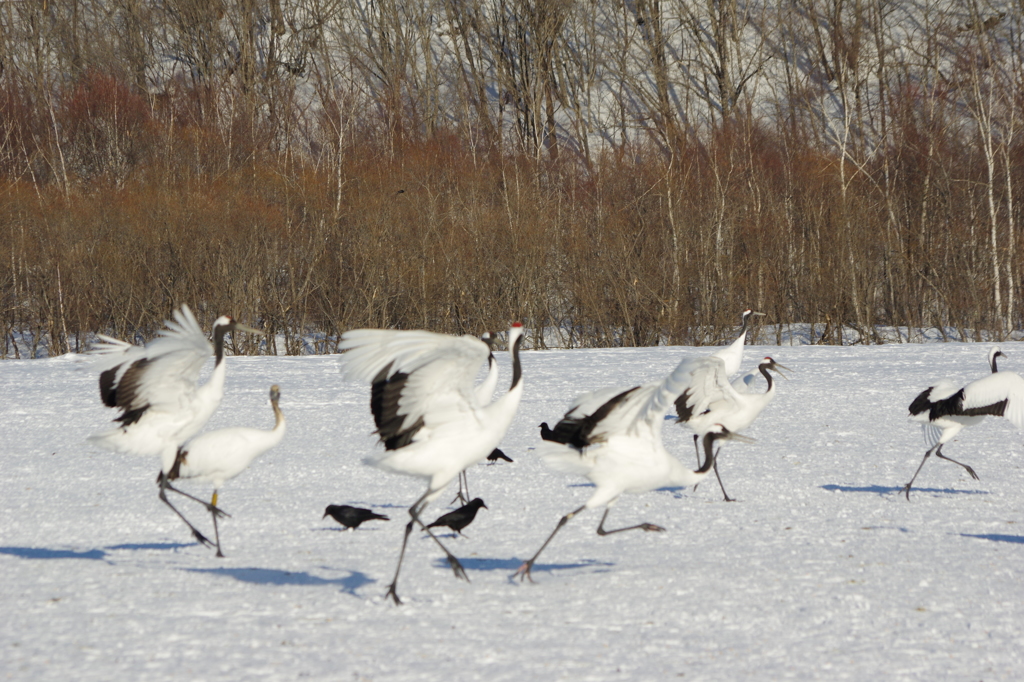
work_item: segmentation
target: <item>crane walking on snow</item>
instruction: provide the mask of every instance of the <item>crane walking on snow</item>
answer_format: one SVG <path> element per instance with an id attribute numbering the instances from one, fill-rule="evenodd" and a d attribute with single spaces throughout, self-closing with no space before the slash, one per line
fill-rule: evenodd
<path id="1" fill-rule="evenodd" d="M 748 428 L 775 397 L 775 385 L 770 370 L 784 377 L 782 370 L 791 370 L 767 356 L 759 363 L 757 371 L 767 380 L 767 390 L 763 393 L 750 393 L 748 378 L 756 374 L 750 373 L 730 383 L 727 379 L 723 363 L 720 358 L 712 356 L 686 362 L 684 372 L 688 377 L 686 390 L 675 400 L 677 423 L 684 423 L 696 432 L 693 438 L 696 447 L 699 439 L 718 423 L 735 432 Z M 713 468 L 723 494 L 725 501 L 734 501 L 725 490 L 719 474 L 717 456 Z M 698 411 L 696 406 L 706 406 L 703 411 Z M 698 465 L 701 463 L 698 449 Z"/>
<path id="2" fill-rule="evenodd" d="M 190 479 L 212 483 L 214 488 L 209 508 L 212 516 L 218 557 L 223 557 L 219 537 L 217 505 L 219 491 L 225 482 L 234 478 L 246 470 L 255 459 L 278 444 L 285 434 L 286 424 L 284 416 L 279 407 L 280 391 L 276 384 L 270 387 L 269 397 L 275 418 L 275 427 L 269 431 L 244 427 L 224 428 L 199 435 L 179 448 L 175 463 L 166 476 L 167 480 Z"/>
<path id="3" fill-rule="evenodd" d="M 258 334 L 262 332 L 239 323 L 229 316 L 222 316 L 214 322 L 213 345 L 206 337 L 188 306 L 182 305 L 158 336 L 143 347 L 137 346 L 103 335 L 90 351 L 96 358 L 101 399 L 105 405 L 121 411 L 117 427 L 89 436 L 88 442 L 118 452 L 159 457 L 162 468 L 158 476 L 159 496 L 189 527 L 197 541 L 209 547 L 213 544 L 188 521 L 167 499 L 166 491 L 170 490 L 203 504 L 214 515 L 221 514 L 220 509 L 171 486 L 166 475 L 174 465 L 179 446 L 198 432 L 210 418 L 223 397 L 226 367 L 224 361 L 224 340 L 227 333 L 240 331 Z M 206 383 L 198 385 L 200 371 L 212 352 L 215 357 L 214 369 Z"/>
<path id="4" fill-rule="evenodd" d="M 663 531 L 661 526 L 645 523 L 607 531 L 603 526 L 610 509 L 623 493 L 640 494 L 666 486 L 695 484 L 704 478 L 713 466 L 715 459 L 713 449 L 715 441 L 729 438 L 747 442 L 753 441 L 720 425 L 711 426 L 704 435 L 706 458 L 703 466 L 695 471 L 689 470 L 665 450 L 661 440 L 664 417 L 684 387 L 685 374 L 678 367 L 662 381 L 624 390 L 618 388 L 602 390 L 580 396 L 553 429 L 542 424 L 543 443 L 539 450 L 546 463 L 556 470 L 583 475 L 596 485 L 596 490 L 584 505 L 563 516 L 538 551 L 517 570 L 513 577 L 530 578 L 536 560 L 561 528 L 571 519 L 584 510 L 606 506 L 596 532 L 601 536 L 630 530 Z"/>
<path id="5" fill-rule="evenodd" d="M 703 368 L 704 374 L 696 374 L 700 367 L 696 365 L 690 370 L 693 375 L 689 380 L 691 384 L 699 382 L 714 383 L 716 378 L 712 373 L 721 373 L 727 381 L 740 370 L 748 327 L 753 316 L 764 316 L 764 313 L 745 309 L 741 315 L 741 327 L 739 335 L 731 344 L 714 352 L 708 357 L 686 362 L 696 363 L 704 361 Z M 698 445 L 699 434 L 694 439 L 698 468 L 701 464 L 700 451 Z"/>
<path id="6" fill-rule="evenodd" d="M 487 405 L 481 404 L 474 383 L 479 369 L 490 353 L 488 345 L 478 338 L 469 335 L 458 337 L 421 331 L 359 329 L 344 333 L 339 347 L 345 351 L 342 357 L 347 378 L 371 383 L 371 410 L 385 451 L 366 462 L 388 471 L 428 479 L 427 491 L 411 505 L 396 571 L 386 594 L 398 605 L 397 583 L 409 535 L 417 523 L 444 552 L 456 577 L 469 580 L 460 562 L 422 522 L 421 515 L 425 507 L 442 493 L 446 485 L 467 467 L 486 458 L 504 437 L 517 410 L 524 389 L 519 354 L 524 330 L 517 322 L 508 331 L 508 346 L 512 359 L 513 373 L 510 391 Z"/>
<path id="7" fill-rule="evenodd" d="M 982 422 L 985 416 L 1005 416 L 1019 429 L 1024 429 L 1024 378 L 1013 372 L 1001 372 L 997 371 L 996 358 L 1006 356 L 997 348 L 993 348 L 989 354 L 990 374 L 958 389 L 956 384 L 946 379 L 941 380 L 918 395 L 909 407 L 910 419 L 922 423 L 926 441 L 931 444 L 910 482 L 901 490 L 909 502 L 909 492 L 924 464 L 931 455 L 950 461 L 964 468 L 974 480 L 979 478 L 971 467 L 941 454 L 943 445 L 955 437 L 963 428 L 976 425 Z"/>

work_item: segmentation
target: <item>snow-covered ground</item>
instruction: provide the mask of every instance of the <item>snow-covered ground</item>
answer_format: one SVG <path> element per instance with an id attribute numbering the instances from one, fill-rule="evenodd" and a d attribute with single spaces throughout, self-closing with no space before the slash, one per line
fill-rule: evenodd
<path id="1" fill-rule="evenodd" d="M 470 490 L 488 503 L 463 537 L 445 539 L 465 565 L 471 582 L 457 581 L 430 539 L 414 534 L 399 587 L 406 604 L 397 608 L 383 599 L 397 556 L 407 508 L 425 489 L 419 480 L 391 475 L 360 463 L 375 448 L 366 386 L 343 382 L 337 356 L 229 358 L 226 398 L 209 426 L 272 426 L 267 389 L 278 382 L 290 428 L 283 443 L 222 489 L 219 505 L 233 515 L 221 524 L 224 560 L 194 542 L 183 524 L 157 499 L 156 462 L 91 449 L 84 436 L 106 427 L 114 413 L 100 405 L 95 375 L 73 357 L 0 363 L 0 679 L 33 680 L 583 680 L 904 679 L 1007 680 L 1024 678 L 1024 460 L 1021 434 L 1000 418 L 963 432 L 944 452 L 976 468 L 980 482 L 949 461 L 928 461 L 908 502 L 899 494 L 926 449 L 918 427 L 905 420 L 909 401 L 938 377 L 967 381 L 986 374 L 986 344 L 748 347 L 745 368 L 767 353 L 795 370 L 763 417 L 746 432 L 757 444 L 726 446 L 719 467 L 734 503 L 724 503 L 713 479 L 693 490 L 666 490 L 621 499 L 609 518 L 610 527 L 647 521 L 667 527 L 667 532 L 597 536 L 598 511 L 578 516 L 555 538 L 534 569 L 535 585 L 511 580 L 511 575 L 539 546 L 561 515 L 579 506 L 591 493 L 586 481 L 550 472 L 534 453 L 540 420 L 554 421 L 580 392 L 659 379 L 681 359 L 709 349 L 677 348 L 523 352 L 526 393 L 503 448 L 516 462 L 471 469 Z M 366 506 L 393 516 L 348 534 L 322 513 L 331 502 Z M 689 431 L 666 422 L 666 445 L 686 463 L 694 461 Z M 1008 342 L 1002 370 L 1024 369 L 1024 353 Z M 210 520 L 197 504 L 174 500 L 203 530 Z M 205 498 L 207 486 L 181 484 Z M 427 509 L 430 518 L 448 508 L 440 503 Z"/>

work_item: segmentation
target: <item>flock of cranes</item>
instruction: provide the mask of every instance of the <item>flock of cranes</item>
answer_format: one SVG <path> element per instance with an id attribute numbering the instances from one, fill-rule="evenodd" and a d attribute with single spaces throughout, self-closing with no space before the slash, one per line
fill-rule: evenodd
<path id="1" fill-rule="evenodd" d="M 370 385 L 370 411 L 382 449 L 364 461 L 383 470 L 424 479 L 427 489 L 411 504 L 396 567 L 385 597 L 401 605 L 397 587 L 410 534 L 418 526 L 443 552 L 456 578 L 469 580 L 462 565 L 431 528 L 447 527 L 459 534 L 485 505 L 481 498 L 470 499 L 464 471 L 483 460 L 509 459 L 497 448 L 515 417 L 524 389 L 520 351 L 524 336 L 518 322 L 509 328 L 506 342 L 512 363 L 512 381 L 508 391 L 493 399 L 498 380 L 493 335 L 456 337 L 424 331 L 361 329 L 344 332 L 339 345 L 346 379 Z M 771 372 L 793 371 L 766 356 L 752 372 L 738 378 L 749 321 L 757 312 L 745 310 L 740 334 L 733 343 L 707 356 L 685 359 L 659 383 L 604 388 L 578 397 L 554 427 L 541 423 L 539 454 L 553 470 L 585 476 L 595 487 L 586 503 L 564 515 L 534 554 L 512 576 L 527 580 L 538 557 L 567 522 L 584 511 L 604 507 L 597 531 L 600 536 L 632 530 L 663 532 L 663 527 L 647 522 L 610 530 L 604 528 L 610 510 L 622 494 L 639 494 L 670 486 L 695 486 L 714 470 L 725 500 L 730 502 L 716 467 L 721 446 L 728 442 L 754 442 L 742 434 L 771 402 L 777 390 Z M 89 442 L 113 451 L 159 457 L 161 468 L 157 478 L 160 499 L 184 521 L 197 541 L 222 553 L 217 519 L 227 515 L 217 506 L 219 489 L 283 439 L 286 424 L 276 384 L 269 389 L 275 423 L 271 430 L 231 427 L 198 435 L 222 400 L 225 380 L 224 340 L 227 333 L 262 333 L 225 316 L 214 322 L 212 345 L 187 306 L 181 307 L 154 341 L 139 347 L 103 335 L 93 349 L 103 404 L 120 411 L 115 427 L 89 437 Z M 997 371 L 998 347 L 989 352 L 990 374 L 960 388 L 946 379 L 923 391 L 910 405 L 910 418 L 922 423 L 929 447 L 912 479 L 902 490 L 907 498 L 920 470 L 931 455 L 954 462 L 976 478 L 973 468 L 942 455 L 942 449 L 962 428 L 979 423 L 986 416 L 1004 416 L 1024 430 L 1024 379 L 1015 373 Z M 664 448 L 661 429 L 674 410 L 676 422 L 692 428 L 698 467 L 690 470 Z M 168 490 L 199 503 L 211 514 L 216 541 L 211 542 L 167 499 Z M 423 511 L 458 477 L 463 506 L 428 524 L 423 521 Z M 368 520 L 390 520 L 385 516 L 347 505 L 329 505 L 324 514 L 351 530 Z M 171 485 L 184 478 L 213 484 L 210 503 Z M 199 384 L 200 370 L 213 353 L 215 368 L 206 383 Z M 750 386 L 759 374 L 768 382 L 765 392 L 753 391 Z M 485 360 L 489 367 L 483 383 L 475 383 Z"/>

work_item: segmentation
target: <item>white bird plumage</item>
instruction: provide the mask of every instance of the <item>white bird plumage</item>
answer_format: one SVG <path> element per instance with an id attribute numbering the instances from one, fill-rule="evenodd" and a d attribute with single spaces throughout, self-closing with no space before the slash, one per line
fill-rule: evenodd
<path id="1" fill-rule="evenodd" d="M 234 478 L 246 470 L 255 459 L 280 443 L 286 431 L 286 420 L 279 406 L 280 392 L 278 385 L 272 385 L 269 393 L 271 405 L 275 416 L 275 425 L 273 429 L 267 430 L 245 427 L 233 427 L 207 432 L 197 436 L 180 447 L 177 453 L 175 464 L 167 475 L 168 480 L 189 479 L 213 484 L 211 507 L 217 507 L 218 494 L 225 482 Z M 218 557 L 222 557 L 217 521 L 218 513 L 212 513 Z"/>
<path id="2" fill-rule="evenodd" d="M 95 368 L 100 372 L 99 385 L 101 398 L 106 406 L 121 410 L 117 427 L 89 436 L 88 442 L 112 451 L 159 457 L 161 465 L 160 497 L 189 526 L 197 540 L 206 545 L 212 545 L 166 498 L 165 488 L 190 497 L 168 485 L 165 475 L 174 464 L 178 447 L 202 428 L 217 408 L 223 396 L 226 370 L 223 355 L 224 335 L 234 330 L 262 333 L 238 323 L 228 316 L 219 317 L 214 324 L 214 343 L 208 340 L 188 306 L 183 304 L 154 340 L 143 346 L 136 346 L 104 335 L 90 350 L 95 359 Z M 212 352 L 215 357 L 215 367 L 207 381 L 199 386 L 200 371 Z"/>
<path id="3" fill-rule="evenodd" d="M 731 431 L 741 431 L 750 426 L 774 398 L 776 391 L 775 383 L 769 372 L 774 371 L 783 376 L 782 370 L 789 370 L 769 356 L 763 359 L 756 370 L 730 383 L 722 359 L 712 356 L 684 362 L 680 372 L 688 377 L 686 387 L 676 400 L 677 422 L 684 423 L 695 431 L 694 443 L 716 424 L 721 424 Z M 750 391 L 753 376 L 762 375 L 768 384 L 764 394 Z M 733 501 L 726 492 L 718 474 L 717 457 L 714 470 L 726 501 Z"/>
<path id="4" fill-rule="evenodd" d="M 481 340 L 487 344 L 489 353 L 487 357 L 488 367 L 488 371 L 484 380 L 476 388 L 477 399 L 480 405 L 484 405 L 489 404 L 492 400 L 494 392 L 497 386 L 499 375 L 497 364 L 493 351 L 495 341 L 494 334 L 486 332 L 481 336 Z"/>
<path id="5" fill-rule="evenodd" d="M 1013 372 L 999 372 L 996 363 L 998 357 L 1006 357 L 997 346 L 990 350 L 988 359 L 991 371 L 989 375 L 958 388 L 951 380 L 944 379 L 920 393 L 909 406 L 910 420 L 922 423 L 926 442 L 930 445 L 910 482 L 901 490 L 908 500 L 911 487 L 927 459 L 933 454 L 963 467 L 972 478 L 979 479 L 971 467 L 941 454 L 943 446 L 957 435 L 963 428 L 979 424 L 987 416 L 1004 416 L 1019 429 L 1024 430 L 1024 378 Z"/>
<path id="6" fill-rule="evenodd" d="M 480 338 L 487 344 L 489 351 L 487 358 L 488 370 L 484 380 L 475 387 L 477 400 L 480 405 L 486 405 L 490 403 L 497 385 L 499 374 L 497 363 L 493 352 L 495 341 L 495 335 L 486 331 Z M 468 504 L 471 498 L 468 489 L 468 478 L 465 468 L 459 475 L 459 490 L 453 502 L 457 500 L 462 504 Z"/>
<path id="7" fill-rule="evenodd" d="M 610 388 L 579 396 L 553 430 L 542 424 L 543 443 L 538 449 L 546 464 L 558 471 L 582 475 L 595 484 L 596 490 L 583 506 L 563 516 L 538 551 L 518 569 L 515 575 L 523 579 L 529 577 L 536 560 L 558 531 L 572 518 L 584 510 L 602 506 L 606 507 L 597 530 L 599 536 L 630 530 L 663 531 L 659 525 L 645 523 L 609 531 L 604 529 L 604 523 L 612 506 L 623 493 L 639 494 L 662 487 L 695 484 L 705 477 L 714 463 L 713 442 L 721 438 L 731 438 L 751 442 L 746 437 L 734 434 L 720 425 L 709 429 L 705 436 L 706 460 L 704 466 L 695 471 L 688 469 L 666 451 L 662 442 L 662 427 L 665 416 L 683 385 L 685 374 L 674 371 L 662 381 L 628 389 Z"/>
<path id="8" fill-rule="evenodd" d="M 708 356 L 686 360 L 680 363 L 673 372 L 681 383 L 680 394 L 687 391 L 685 398 L 677 393 L 677 409 L 680 399 L 689 405 L 688 410 L 694 415 L 704 413 L 713 401 L 721 399 L 723 391 L 721 387 L 722 382 L 728 383 L 730 377 L 736 374 L 741 366 L 746 336 L 751 318 L 755 316 L 763 316 L 763 313 L 745 309 L 741 316 L 742 323 L 740 333 L 733 342 Z M 698 466 L 701 459 L 698 452 Z M 740 393 L 750 391 L 746 389 Z"/>
<path id="9" fill-rule="evenodd" d="M 742 312 L 741 319 L 742 323 L 740 332 L 736 339 L 729 345 L 713 353 L 712 357 L 720 358 L 723 361 L 725 374 L 728 377 L 735 375 L 740 369 L 742 362 L 742 357 L 749 324 L 752 316 L 762 316 L 765 314 L 747 309 Z"/>
<path id="10" fill-rule="evenodd" d="M 508 343 L 513 365 L 512 386 L 506 394 L 485 405 L 474 382 L 490 351 L 488 345 L 480 339 L 469 335 L 458 337 L 424 331 L 359 329 L 343 333 L 339 348 L 344 351 L 342 358 L 347 379 L 371 383 L 371 407 L 380 440 L 386 448 L 382 453 L 367 459 L 367 463 L 388 471 L 428 479 L 427 491 L 409 508 L 410 520 L 407 525 L 395 576 L 386 595 L 400 605 L 396 587 L 408 537 L 416 523 L 426 529 L 420 518 L 422 510 L 442 493 L 446 485 L 467 467 L 486 458 L 503 438 L 517 410 L 523 389 L 519 352 L 523 331 L 518 323 L 508 330 Z M 461 564 L 431 532 L 426 530 L 446 555 L 456 577 L 467 578 Z"/>

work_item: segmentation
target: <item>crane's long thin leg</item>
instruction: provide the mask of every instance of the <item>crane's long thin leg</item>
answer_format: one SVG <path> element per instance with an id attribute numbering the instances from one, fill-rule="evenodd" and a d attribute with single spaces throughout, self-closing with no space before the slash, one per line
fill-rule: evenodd
<path id="1" fill-rule="evenodd" d="M 445 546 L 438 538 L 422 521 L 419 515 L 427 504 L 423 503 L 414 513 L 410 509 L 410 513 L 419 527 L 430 536 L 446 555 L 449 564 L 453 571 L 456 578 L 469 580 L 461 564 L 458 560 Z"/>
<path id="2" fill-rule="evenodd" d="M 421 520 L 419 515 L 427 504 L 426 499 L 434 491 L 430 489 L 409 508 L 410 520 L 406 526 L 398 563 L 395 574 L 385 597 L 391 597 L 396 605 L 402 605 L 397 593 L 396 588 L 409 536 L 415 524 L 419 525 L 435 542 L 445 553 L 456 578 L 466 579 L 468 582 L 468 577 L 459 561 L 440 541 L 434 534 Z"/>
<path id="3" fill-rule="evenodd" d="M 457 500 L 464 505 L 468 503 L 470 499 L 468 488 L 468 478 L 465 469 L 459 475 L 458 479 L 459 483 L 459 489 L 457 494 L 450 503 L 451 505 Z M 465 480 L 465 495 L 463 492 L 464 482 Z"/>
<path id="4" fill-rule="evenodd" d="M 697 464 L 697 468 L 701 470 L 701 456 L 699 444 L 699 436 L 696 434 L 694 434 L 693 439 L 696 454 Z M 693 491 L 696 491 L 699 483 L 693 485 Z"/>
<path id="5" fill-rule="evenodd" d="M 649 523 L 642 523 L 637 525 L 611 530 L 605 530 L 603 526 L 606 519 L 611 509 L 606 508 L 599 525 L 597 529 L 597 533 L 602 536 L 630 530 L 639 529 L 646 531 L 665 531 L 665 528 Z"/>
<path id="6" fill-rule="evenodd" d="M 713 468 L 724 496 L 724 500 L 728 502 L 735 501 L 734 498 L 730 498 L 725 490 L 720 477 L 718 470 L 718 452 L 716 452 L 715 460 L 713 464 Z"/>
<path id="7" fill-rule="evenodd" d="M 408 539 L 412 531 L 415 521 L 410 519 L 406 526 L 397 567 L 392 581 L 384 598 L 391 597 L 396 606 L 403 603 L 398 596 L 396 591 L 398 579 L 404 556 Z"/>
<path id="8" fill-rule="evenodd" d="M 158 476 L 157 482 L 164 490 L 169 490 L 199 503 L 212 513 L 218 516 L 230 517 L 230 515 L 204 500 L 198 498 L 172 486 L 166 476 L 162 471 Z"/>
<path id="9" fill-rule="evenodd" d="M 225 557 L 222 552 L 219 538 L 218 517 L 216 513 L 211 512 L 215 534 L 217 551 L 216 556 L 221 558 Z M 216 510 L 218 495 L 215 489 L 212 496 L 211 507 Z"/>
<path id="10" fill-rule="evenodd" d="M 512 576 L 513 579 L 518 576 L 521 581 L 526 578 L 529 578 L 531 582 L 534 582 L 531 575 L 532 568 L 536 560 L 560 529 L 571 519 L 586 508 L 585 504 L 584 506 L 577 509 L 567 514 L 561 518 L 555 528 L 532 558 L 523 563 Z"/>
<path id="11" fill-rule="evenodd" d="M 901 491 L 905 494 L 907 500 L 909 501 L 909 493 L 912 485 L 924 464 L 934 451 L 940 448 L 942 444 L 939 444 L 926 451 L 926 452 L 923 458 L 911 480 L 904 487 Z"/>
<path id="12" fill-rule="evenodd" d="M 966 470 L 971 477 L 976 480 L 980 480 L 973 468 L 967 465 L 952 459 L 942 454 L 942 446 L 940 445 L 938 449 L 935 453 L 936 456 L 959 465 L 960 466 L 966 469 Z"/>
<path id="13" fill-rule="evenodd" d="M 197 529 L 188 521 L 184 515 L 171 504 L 167 498 L 165 491 L 168 486 L 166 484 L 166 479 L 161 479 L 159 497 L 166 505 L 172 509 L 190 529 L 195 539 L 205 546 L 213 546 L 213 544 Z"/>

